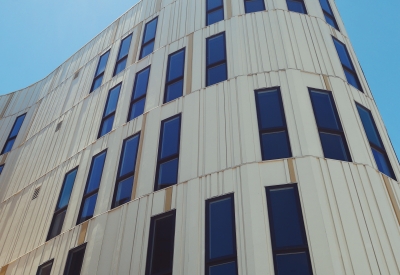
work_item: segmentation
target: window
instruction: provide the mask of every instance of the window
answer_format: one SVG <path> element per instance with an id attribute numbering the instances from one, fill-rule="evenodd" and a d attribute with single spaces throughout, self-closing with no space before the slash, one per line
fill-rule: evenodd
<path id="1" fill-rule="evenodd" d="M 351 157 L 347 145 L 345 137 L 338 114 L 337 113 L 333 97 L 331 92 L 318 90 L 314 89 L 310 89 L 310 95 L 319 134 L 321 143 L 325 158 L 335 159 L 345 161 L 351 161 Z"/>
<path id="2" fill-rule="evenodd" d="M 305 14 L 307 14 L 307 11 L 303 0 L 286 0 L 287 2 L 288 10 L 294 12 Z"/>
<path id="3" fill-rule="evenodd" d="M 129 50 L 131 42 L 132 36 L 132 34 L 122 40 L 117 58 L 117 59 L 114 71 L 114 76 L 125 69 L 128 57 Z"/>
<path id="4" fill-rule="evenodd" d="M 54 259 L 51 260 L 45 263 L 38 267 L 37 273 L 35 274 L 40 275 L 50 275 L 51 273 L 51 271 Z"/>
<path id="5" fill-rule="evenodd" d="M 266 188 L 267 203 L 272 245 L 275 273 L 281 275 L 289 275 L 294 274 L 311 275 L 313 274 L 311 265 L 309 252 L 300 203 L 297 184 L 289 184 Z"/>
<path id="6" fill-rule="evenodd" d="M 25 114 L 18 116 L 15 121 L 11 131 L 8 137 L 1 153 L 1 155 L 9 152 L 12 148 L 19 132 L 24 120 L 26 116 L 26 112 Z"/>
<path id="7" fill-rule="evenodd" d="M 60 234 L 62 229 L 64 220 L 67 210 L 71 194 L 74 184 L 78 168 L 76 168 L 66 174 L 61 190 L 55 210 L 48 234 L 47 240 L 49 240 Z"/>
<path id="8" fill-rule="evenodd" d="M 94 212 L 98 193 L 103 171 L 105 161 L 106 157 L 107 151 L 104 151 L 93 157 L 90 169 L 89 174 L 81 204 L 80 211 L 78 216 L 77 225 L 93 217 Z"/>
<path id="9" fill-rule="evenodd" d="M 156 18 L 146 24 L 143 36 L 142 45 L 139 59 L 141 59 L 152 53 L 154 48 L 155 38 L 157 26 L 158 18 Z"/>
<path id="10" fill-rule="evenodd" d="M 180 142 L 181 115 L 177 115 L 162 121 L 161 126 L 158 154 L 157 167 L 155 187 L 155 191 L 168 187 L 177 183 L 178 179 L 179 152 Z"/>
<path id="11" fill-rule="evenodd" d="M 107 63 L 110 51 L 109 53 L 109 51 L 107 52 L 101 56 L 98 64 L 94 78 L 90 92 L 94 91 L 96 89 L 101 86 L 103 78 Z"/>
<path id="12" fill-rule="evenodd" d="M 259 128 L 261 146 L 262 156 L 262 160 L 267 160 L 284 158 L 288 158 L 292 156 L 284 111 L 280 92 L 279 88 L 273 88 L 255 91 L 256 104 Z"/>
<path id="13" fill-rule="evenodd" d="M 339 30 L 337 23 L 330 5 L 329 2 L 329 0 L 320 0 L 320 4 L 322 8 L 326 22 L 338 30 Z"/>
<path id="14" fill-rule="evenodd" d="M 4 163 L 3 165 L 0 165 L 0 176 L 2 172 L 4 167 Z"/>
<path id="15" fill-rule="evenodd" d="M 206 71 L 207 69 L 206 76 L 206 82 L 208 86 L 218 83 L 227 79 L 227 65 L 226 54 L 225 37 L 225 33 L 221 33 L 214 36 L 207 38 Z"/>
<path id="16" fill-rule="evenodd" d="M 224 20 L 224 13 L 223 0 L 206 0 L 206 8 L 207 12 L 206 17 L 206 25 L 208 26 L 218 22 Z"/>
<path id="17" fill-rule="evenodd" d="M 166 83 L 164 99 L 164 103 L 166 103 L 182 96 L 183 92 L 184 75 L 185 59 L 185 48 L 178 51 L 169 55 L 168 62 L 167 74 L 166 79 Z"/>
<path id="18" fill-rule="evenodd" d="M 349 84 L 350 84 L 356 88 L 361 91 L 363 91 L 359 80 L 352 62 L 349 54 L 345 45 L 336 39 L 336 38 L 332 37 L 343 68 L 347 80 Z"/>
<path id="19" fill-rule="evenodd" d="M 130 201 L 133 187 L 136 161 L 138 150 L 139 145 L 140 133 L 139 133 L 125 140 L 123 144 L 122 149 L 119 166 L 114 193 L 112 205 L 112 209 L 116 207 Z"/>
<path id="20" fill-rule="evenodd" d="M 220 274 L 229 275 L 237 275 L 237 256 L 236 243 L 235 222 L 234 199 L 234 194 L 224 196 L 215 198 L 206 201 L 206 233 L 205 274 L 208 275 L 216 275 Z"/>
<path id="21" fill-rule="evenodd" d="M 174 242 L 175 228 L 175 223 L 176 215 L 175 210 L 158 216 L 156 216 L 151 219 L 149 239 L 146 267 L 146 275 L 172 275 L 173 267 Z"/>
<path id="22" fill-rule="evenodd" d="M 143 114 L 145 106 L 146 96 L 149 78 L 150 71 L 150 67 L 147 67 L 141 71 L 136 74 L 135 82 L 133 91 L 130 105 L 130 109 L 128 117 L 128 121 L 129 121 Z"/>
<path id="23" fill-rule="evenodd" d="M 390 163 L 385 149 L 378 131 L 372 115 L 370 111 L 362 106 L 358 104 L 356 104 L 360 118 L 362 122 L 366 135 L 370 144 L 371 148 L 373 154 L 379 171 L 396 180 L 392 167 Z"/>
<path id="24" fill-rule="evenodd" d="M 245 6 L 245 12 L 248 13 L 256 12 L 260 11 L 264 11 L 265 9 L 265 7 L 264 0 L 244 0 Z"/>
<path id="25" fill-rule="evenodd" d="M 103 117 L 101 122 L 100 129 L 98 134 L 98 138 L 99 138 L 103 136 L 112 130 L 114 119 L 118 101 L 120 91 L 121 87 L 121 83 L 109 91 L 107 99 L 105 108 L 103 113 Z"/>
<path id="26" fill-rule="evenodd" d="M 82 245 L 69 251 L 69 252 L 64 272 L 64 275 L 79 275 L 81 272 L 82 265 L 83 263 L 86 246 L 86 243 Z"/>

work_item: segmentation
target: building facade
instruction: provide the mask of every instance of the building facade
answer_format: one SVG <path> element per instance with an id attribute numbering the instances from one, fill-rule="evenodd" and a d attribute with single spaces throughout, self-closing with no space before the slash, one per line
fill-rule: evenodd
<path id="1" fill-rule="evenodd" d="M 399 164 L 387 133 L 333 0 L 142 0 L 44 79 L 24 89 L 0 97 L 0 274 L 56 274 L 209 275 L 314 274 L 335 275 L 400 274 L 400 211 Z"/>

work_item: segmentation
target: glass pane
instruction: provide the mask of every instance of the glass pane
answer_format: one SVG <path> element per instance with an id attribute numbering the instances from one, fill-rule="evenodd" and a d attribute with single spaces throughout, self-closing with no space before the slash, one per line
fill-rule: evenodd
<path id="1" fill-rule="evenodd" d="M 269 160 L 276 159 L 287 158 L 291 157 L 289 142 L 286 131 L 282 131 L 280 132 L 268 133 L 262 134 L 262 154 L 263 160 Z"/>
<path id="2" fill-rule="evenodd" d="M 224 12 L 223 8 L 216 10 L 207 14 L 207 25 L 211 25 L 217 22 L 224 20 Z"/>
<path id="3" fill-rule="evenodd" d="M 121 43 L 120 50 L 118 57 L 118 60 L 127 55 L 128 55 L 131 41 L 132 37 L 132 35 L 130 35 L 124 39 Z"/>
<path id="4" fill-rule="evenodd" d="M 225 54 L 226 56 L 225 47 L 225 41 L 224 34 L 221 34 L 207 39 L 207 65 L 211 65 L 218 62 L 225 60 Z"/>
<path id="5" fill-rule="evenodd" d="M 113 123 L 114 119 L 114 115 L 112 115 L 112 116 L 103 121 L 102 124 L 101 128 L 98 139 L 99 138 L 103 136 L 112 130 Z"/>
<path id="6" fill-rule="evenodd" d="M 170 81 L 183 76 L 184 72 L 184 67 L 185 51 L 183 50 L 180 51 L 170 56 L 169 62 L 168 75 L 167 80 Z"/>
<path id="7" fill-rule="evenodd" d="M 103 117 L 104 117 L 115 111 L 117 106 L 121 85 L 116 86 L 116 87 L 109 91 L 108 100 L 107 98 L 106 108 Z"/>
<path id="8" fill-rule="evenodd" d="M 11 151 L 12 148 L 15 141 L 15 137 L 14 139 L 12 139 L 8 141 L 7 142 L 4 147 L 2 155 L 3 154 L 4 154 L 10 151 Z"/>
<path id="9" fill-rule="evenodd" d="M 273 240 L 275 244 L 275 249 L 300 246 L 306 245 L 306 242 L 303 238 L 303 226 L 297 203 L 296 192 L 295 187 L 287 187 L 285 188 L 268 190 L 269 193 L 271 218 L 270 218 Z"/>
<path id="10" fill-rule="evenodd" d="M 166 95 L 165 102 L 168 102 L 173 100 L 182 96 L 183 92 L 183 80 L 181 80 L 167 86 L 166 91 Z"/>
<path id="11" fill-rule="evenodd" d="M 294 0 L 287 0 L 287 3 L 289 11 L 291 11 L 305 14 L 307 13 L 303 2 Z"/>
<path id="12" fill-rule="evenodd" d="M 254 12 L 263 11 L 265 10 L 264 1 L 265 0 L 249 0 L 245 1 L 245 11 L 246 13 L 250 13 Z"/>
<path id="13" fill-rule="evenodd" d="M 101 76 L 95 79 L 93 83 L 92 90 L 93 91 L 97 89 L 97 88 L 101 86 L 103 77 L 105 75 L 101 75 Z"/>
<path id="14" fill-rule="evenodd" d="M 262 129 L 272 128 L 279 127 L 285 127 L 285 122 L 283 116 L 283 111 L 281 107 L 281 98 L 278 90 L 269 90 L 265 91 L 261 91 L 256 93 L 257 107 L 258 111 L 259 123 Z"/>
<path id="15" fill-rule="evenodd" d="M 373 148 L 371 148 L 379 171 L 392 178 L 395 179 L 395 177 L 393 173 L 390 165 L 386 156 L 380 152 Z"/>
<path id="16" fill-rule="evenodd" d="M 180 123 L 180 116 L 178 116 L 171 119 L 163 122 L 161 149 L 160 159 L 164 158 L 178 153 L 179 149 L 179 145 Z"/>
<path id="17" fill-rule="evenodd" d="M 58 204 L 56 210 L 57 210 L 63 207 L 67 206 L 70 198 L 74 183 L 77 172 L 77 169 L 75 169 L 67 174 L 64 181 L 63 188 L 61 192 Z"/>
<path id="18" fill-rule="evenodd" d="M 100 184 L 101 179 L 105 160 L 106 156 L 106 152 L 104 152 L 99 155 L 96 156 L 92 161 L 92 165 L 91 170 L 88 181 L 85 193 L 86 194 L 98 188 Z"/>
<path id="19" fill-rule="evenodd" d="M 40 267 L 40 270 L 38 271 L 38 275 L 50 275 L 51 273 L 52 266 L 52 262 L 50 263 Z"/>
<path id="20" fill-rule="evenodd" d="M 157 18 L 155 18 L 155 19 L 148 23 L 146 25 L 145 33 L 144 38 L 142 44 L 143 44 L 154 38 L 155 38 L 155 36 L 157 25 Z"/>
<path id="21" fill-rule="evenodd" d="M 132 176 L 118 183 L 117 190 L 114 207 L 116 207 L 130 201 L 132 192 L 134 177 Z"/>
<path id="22" fill-rule="evenodd" d="M 104 55 L 100 57 L 99 63 L 97 68 L 95 76 L 97 76 L 101 73 L 104 72 L 106 67 L 109 55 L 109 50 L 108 52 L 104 54 Z"/>
<path id="23" fill-rule="evenodd" d="M 355 73 L 350 71 L 343 67 L 346 78 L 350 85 L 351 85 L 357 89 L 361 91 L 362 91 L 362 89 L 357 76 Z"/>
<path id="24" fill-rule="evenodd" d="M 120 62 L 119 61 L 116 65 L 114 75 L 116 75 L 125 69 L 127 61 L 127 58 L 122 59 Z"/>
<path id="25" fill-rule="evenodd" d="M 315 116 L 318 127 L 332 129 L 337 130 L 341 130 L 340 124 L 336 116 L 334 106 L 334 102 L 332 102 L 332 98 L 329 94 L 325 92 L 311 91 L 311 98 Z"/>
<path id="26" fill-rule="evenodd" d="M 208 230 L 209 238 L 209 259 L 215 259 L 220 257 L 234 255 L 235 251 L 236 236 L 234 234 L 234 220 L 233 203 L 232 198 L 229 197 L 216 201 L 209 202 L 209 208 L 208 219 L 209 226 Z"/>
<path id="27" fill-rule="evenodd" d="M 383 149 L 383 146 L 380 139 L 379 135 L 375 126 L 374 121 L 370 112 L 363 108 L 358 105 L 357 106 L 357 107 L 362 123 L 368 139 L 369 141 L 370 142 Z"/>
<path id="28" fill-rule="evenodd" d="M 333 13 L 330 7 L 328 0 L 320 0 L 320 2 L 322 9 L 332 15 L 333 15 Z"/>
<path id="29" fill-rule="evenodd" d="M 150 43 L 145 46 L 142 47 L 142 50 L 140 59 L 141 59 L 152 53 L 154 48 L 154 41 Z"/>
<path id="30" fill-rule="evenodd" d="M 323 150 L 324 154 L 324 157 L 327 158 L 345 161 L 350 161 L 349 157 L 347 155 L 346 151 L 344 138 L 341 135 L 328 133 L 320 132 L 320 137 Z"/>
<path id="31" fill-rule="evenodd" d="M 0 176 L 3 170 L 4 166 L 4 165 L 1 165 L 0 168 Z"/>
<path id="32" fill-rule="evenodd" d="M 16 119 L 15 124 L 14 124 L 11 132 L 9 136 L 9 138 L 12 138 L 17 136 L 22 125 L 26 115 L 23 115 L 21 116 Z"/>
<path id="33" fill-rule="evenodd" d="M 333 39 L 334 43 L 338 54 L 340 59 L 341 63 L 351 69 L 354 70 L 350 57 L 346 49 L 346 46 L 334 38 Z"/>
<path id="34" fill-rule="evenodd" d="M 221 264 L 209 267 L 209 275 L 236 275 L 237 273 L 236 262 L 229 262 L 227 263 Z"/>
<path id="35" fill-rule="evenodd" d="M 223 5 L 223 0 L 207 0 L 207 9 L 208 11 L 221 6 Z"/>
<path id="36" fill-rule="evenodd" d="M 145 98 L 144 98 L 131 105 L 130 116 L 128 120 L 129 121 L 143 114 L 145 106 Z"/>
<path id="37" fill-rule="evenodd" d="M 49 240 L 60 234 L 62 229 L 63 224 L 67 209 L 54 216 L 50 227 L 48 239 Z"/>
<path id="38" fill-rule="evenodd" d="M 226 63 L 224 63 L 222 64 L 208 69 L 207 76 L 207 86 L 208 86 L 227 80 L 227 72 Z"/>
<path id="39" fill-rule="evenodd" d="M 122 176 L 130 172 L 133 172 L 135 168 L 136 163 L 136 159 L 139 142 L 139 135 L 135 135 L 135 136 L 129 139 L 124 142 L 124 146 L 122 154 L 121 163 L 121 167 L 119 172 L 119 176 Z"/>
<path id="40" fill-rule="evenodd" d="M 277 274 L 282 275 L 313 275 L 309 264 L 308 254 L 305 252 L 297 252 L 299 253 L 281 254 L 276 255 L 276 266 Z"/>
<path id="41" fill-rule="evenodd" d="M 81 274 L 81 270 L 83 262 L 85 252 L 85 248 L 81 249 L 79 249 L 79 250 L 72 253 L 69 258 L 67 270 L 68 270 L 65 275 L 76 275 Z"/>
<path id="42" fill-rule="evenodd" d="M 79 223 L 81 223 L 93 217 L 94 212 L 98 193 L 96 193 L 91 196 L 85 199 L 83 206 L 82 211 L 80 218 Z"/>
<path id="43" fill-rule="evenodd" d="M 325 14 L 324 15 L 327 23 L 331 25 L 333 27 L 337 29 L 338 29 L 338 27 L 335 20 L 333 20 L 335 19 Z"/>
<path id="44" fill-rule="evenodd" d="M 172 185 L 176 184 L 178 180 L 178 171 L 179 159 L 177 158 L 161 164 L 160 165 L 158 177 L 158 189 L 161 189 L 166 187 Z"/>
<path id="45" fill-rule="evenodd" d="M 138 73 L 137 72 L 135 83 L 134 94 L 133 99 L 136 99 L 145 94 L 146 94 L 148 84 L 150 69 L 150 67 L 146 69 Z"/>

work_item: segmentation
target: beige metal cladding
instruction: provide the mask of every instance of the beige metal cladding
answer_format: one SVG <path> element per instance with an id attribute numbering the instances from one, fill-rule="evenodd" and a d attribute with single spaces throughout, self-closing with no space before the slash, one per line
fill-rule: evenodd
<path id="1" fill-rule="evenodd" d="M 0 274 L 36 274 L 38 266 L 54 258 L 52 274 L 62 274 L 69 250 L 87 242 L 82 274 L 127 274 L 144 275 L 151 217 L 176 208 L 176 224 L 173 275 L 204 275 L 205 225 L 205 201 L 210 198 L 234 192 L 238 270 L 241 275 L 274 274 L 274 268 L 265 187 L 297 182 L 298 186 L 313 273 L 328 275 L 351 274 L 359 275 L 400 274 L 400 239 L 399 216 L 400 188 L 398 182 L 381 174 L 378 170 L 355 105 L 359 103 L 371 111 L 396 177 L 400 178 L 400 168 L 383 123 L 348 38 L 334 3 L 330 1 L 340 32 L 326 23 L 318 0 L 305 0 L 308 15 L 288 11 L 285 0 L 265 0 L 266 11 L 245 14 L 243 0 L 224 0 L 226 19 L 207 27 L 205 23 L 206 0 L 142 0 L 44 79 L 24 89 L 0 97 L 0 148 L 4 146 L 16 117 L 27 114 L 12 150 L 0 158 L 0 164 L 5 164 L 0 180 Z M 254 90 L 280 86 L 293 158 L 262 161 Z M 353 162 L 346 162 L 324 158 L 311 103 L 308 88 L 331 90 Z M 172 187 L 153 192 L 161 121 L 177 114 L 182 116 L 178 183 Z M 123 140 L 141 132 L 132 200 L 110 211 Z M 107 156 L 93 218 L 80 225 L 76 223 L 92 157 L 107 148 Z M 206 38 L 225 31 L 228 79 L 206 88 Z M 185 47 L 186 51 L 183 97 L 163 104 L 168 55 Z M 65 174 L 79 166 L 61 234 L 46 242 L 46 238 Z M 127 122 L 135 74 L 150 65 L 151 71 L 143 115 Z M 108 90 L 122 82 L 112 131 L 97 140 Z M 364 93 L 348 84 L 331 36 L 344 43 L 349 51 Z M 158 22 L 153 53 L 138 61 L 145 24 L 156 17 Z M 112 77 L 121 39 L 131 34 L 132 40 L 126 69 Z M 101 87 L 89 93 L 100 55 L 111 50 Z M 32 200 L 33 191 L 40 186 L 40 193 Z"/>

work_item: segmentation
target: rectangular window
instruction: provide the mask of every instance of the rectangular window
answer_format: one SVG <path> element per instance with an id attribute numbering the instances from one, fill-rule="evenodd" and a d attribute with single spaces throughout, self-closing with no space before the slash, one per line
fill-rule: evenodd
<path id="1" fill-rule="evenodd" d="M 322 8 L 326 22 L 336 29 L 339 30 L 337 23 L 330 5 L 329 2 L 329 0 L 320 0 L 320 4 Z"/>
<path id="2" fill-rule="evenodd" d="M 313 89 L 309 89 L 310 96 L 320 138 L 321 143 L 325 158 L 327 158 L 351 162 L 351 157 L 348 148 L 346 140 L 331 92 Z"/>
<path id="3" fill-rule="evenodd" d="M 349 54 L 345 45 L 338 40 L 336 38 L 332 37 L 340 60 L 348 83 L 355 87 L 357 89 L 361 91 L 363 91 L 361 85 L 354 67 Z"/>
<path id="4" fill-rule="evenodd" d="M 116 110 L 118 102 L 119 95 L 121 87 L 122 84 L 120 83 L 109 91 L 105 107 L 103 114 L 103 117 L 101 122 L 100 129 L 98 135 L 98 139 L 112 130 Z"/>
<path id="5" fill-rule="evenodd" d="M 155 39 L 157 26 L 158 18 L 156 18 L 146 24 L 145 29 L 143 35 L 141 50 L 139 59 L 141 59 L 152 53 L 154 48 Z"/>
<path id="6" fill-rule="evenodd" d="M 262 155 L 262 160 L 270 160 L 275 159 L 288 158 L 292 156 L 291 151 L 288 133 L 284 111 L 280 92 L 279 88 L 272 88 L 270 89 L 266 89 L 255 91 L 256 106 L 257 112 Z"/>
<path id="7" fill-rule="evenodd" d="M 139 145 L 140 133 L 139 133 L 127 139 L 123 143 L 119 166 L 114 193 L 112 205 L 112 208 L 118 207 L 118 206 L 130 201 L 131 199 L 132 192 L 134 180 L 135 169 L 138 150 Z"/>
<path id="8" fill-rule="evenodd" d="M 383 144 L 375 123 L 371 112 L 367 109 L 360 105 L 356 103 L 357 109 L 365 131 L 367 137 L 379 171 L 396 180 L 393 170 L 388 158 L 385 148 Z"/>
<path id="9" fill-rule="evenodd" d="M 47 240 L 49 240 L 60 234 L 62 229 L 64 220 L 67 210 L 70 198 L 74 184 L 78 168 L 76 168 L 66 174 L 61 190 L 55 210 L 48 234 Z"/>
<path id="10" fill-rule="evenodd" d="M 245 6 L 245 12 L 247 13 L 251 13 L 260 11 L 264 11 L 265 9 L 265 7 L 264 0 L 244 0 Z"/>
<path id="11" fill-rule="evenodd" d="M 48 261 L 40 266 L 39 266 L 36 274 L 39 275 L 50 275 L 51 273 L 53 263 L 54 259 L 53 259 L 49 261 Z"/>
<path id="12" fill-rule="evenodd" d="M 0 175 L 1 175 L 4 167 L 4 163 L 3 165 L 0 165 Z"/>
<path id="13" fill-rule="evenodd" d="M 168 65 L 167 70 L 165 90 L 164 99 L 164 103 L 166 103 L 182 96 L 183 92 L 184 75 L 185 59 L 185 48 L 169 55 L 168 60 Z"/>
<path id="14" fill-rule="evenodd" d="M 64 272 L 64 275 L 79 275 L 81 272 L 82 267 L 85 253 L 86 245 L 86 243 L 82 245 L 69 251 L 69 252 Z"/>
<path id="15" fill-rule="evenodd" d="M 211 37 L 207 38 L 206 42 L 207 46 L 206 63 L 206 82 L 208 86 L 227 80 L 227 62 L 226 53 L 225 32 L 218 34 Z"/>
<path id="16" fill-rule="evenodd" d="M 108 51 L 100 57 L 99 61 L 94 78 L 90 92 L 94 91 L 96 89 L 101 86 L 103 78 L 107 63 L 110 51 Z"/>
<path id="17" fill-rule="evenodd" d="M 1 155 L 9 152 L 12 148 L 25 118 L 26 116 L 26 112 L 25 114 L 18 116 L 15 121 L 11 131 L 8 137 L 1 153 Z"/>
<path id="18" fill-rule="evenodd" d="M 176 214 L 175 210 L 161 215 L 156 216 L 151 219 L 148 248 L 146 270 L 146 275 L 172 275 L 173 267 L 174 242 L 175 232 L 175 226 Z"/>
<path id="19" fill-rule="evenodd" d="M 114 76 L 125 69 L 128 57 L 130 45 L 131 44 L 132 34 L 122 40 L 121 43 L 114 71 Z"/>
<path id="20" fill-rule="evenodd" d="M 130 110 L 128 116 L 128 121 L 129 121 L 143 114 L 145 106 L 146 96 L 147 91 L 150 72 L 150 67 L 147 67 L 141 71 L 137 73 L 136 72 L 135 82 L 133 90 L 132 95 L 130 106 Z"/>
<path id="21" fill-rule="evenodd" d="M 297 184 L 287 184 L 278 186 L 266 187 L 266 192 L 268 212 L 274 263 L 275 270 L 275 274 L 286 275 L 294 274 L 313 275 L 310 259 L 307 238 L 305 231 L 299 196 L 298 191 Z"/>
<path id="22" fill-rule="evenodd" d="M 288 10 L 294 12 L 305 14 L 307 14 L 307 11 L 303 0 L 286 0 L 287 2 Z"/>
<path id="23" fill-rule="evenodd" d="M 94 212 L 98 193 L 103 171 L 105 161 L 107 152 L 106 150 L 93 157 L 84 193 L 77 222 L 77 225 L 93 217 Z"/>
<path id="24" fill-rule="evenodd" d="M 156 178 L 154 190 L 159 190 L 168 187 L 177 183 L 178 181 L 179 152 L 180 142 L 181 114 L 180 114 L 165 120 L 161 122 L 161 126 L 159 144 L 157 166 Z"/>
<path id="25" fill-rule="evenodd" d="M 218 22 L 224 20 L 224 13 L 223 0 L 206 0 L 206 11 L 207 9 L 206 18 L 206 25 L 208 26 Z"/>
<path id="26" fill-rule="evenodd" d="M 237 268 L 237 253 L 236 244 L 235 221 L 234 198 L 234 194 L 224 196 L 215 198 L 206 201 L 206 233 L 205 274 L 208 275 L 216 275 L 220 274 L 229 275 L 235 275 L 238 273 Z"/>

